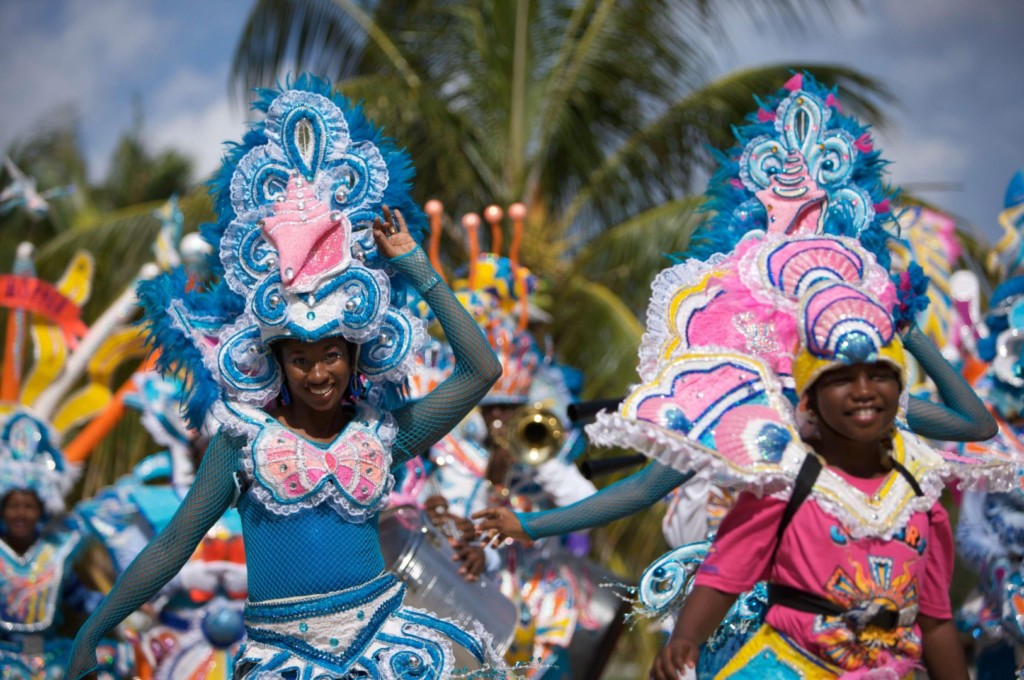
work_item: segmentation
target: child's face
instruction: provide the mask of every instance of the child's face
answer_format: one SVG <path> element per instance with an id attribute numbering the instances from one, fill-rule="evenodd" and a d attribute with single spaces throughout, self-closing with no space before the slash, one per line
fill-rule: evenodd
<path id="1" fill-rule="evenodd" d="M 825 372 L 814 382 L 812 408 L 818 416 L 819 427 L 826 427 L 843 438 L 865 443 L 879 440 L 887 435 L 897 413 L 901 389 L 898 374 L 892 366 L 883 362 L 838 367 Z"/>

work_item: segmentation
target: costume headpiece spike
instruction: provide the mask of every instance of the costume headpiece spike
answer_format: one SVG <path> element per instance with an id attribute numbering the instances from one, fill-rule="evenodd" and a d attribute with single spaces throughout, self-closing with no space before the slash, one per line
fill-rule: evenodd
<path id="1" fill-rule="evenodd" d="M 447 280 L 444 273 L 444 269 L 440 260 L 440 241 L 442 234 L 442 220 L 444 209 L 442 203 L 436 199 L 432 199 L 425 204 L 424 209 L 430 220 L 430 237 L 428 253 L 431 263 L 446 284 Z"/>
<path id="2" fill-rule="evenodd" d="M 478 229 L 481 223 L 479 215 L 475 213 L 468 213 L 462 217 L 462 224 L 467 233 L 467 238 L 469 253 L 469 287 L 475 290 L 477 282 L 477 261 L 480 255 L 478 236 Z"/>
<path id="3" fill-rule="evenodd" d="M 537 283 L 536 278 L 515 259 L 501 256 L 498 252 L 481 253 L 478 230 L 482 223 L 480 214 L 470 212 L 463 215 L 460 221 L 466 231 L 469 259 L 466 267 L 461 269 L 464 277 L 453 282 L 453 290 L 483 330 L 503 368 L 503 375 L 481 403 L 526 403 L 534 374 L 545 358 L 527 329 L 533 309 L 530 300 Z M 491 229 L 491 244 L 501 250 L 501 222 L 505 212 L 499 205 L 488 205 L 483 214 Z M 507 213 L 515 222 L 509 255 L 517 259 L 525 208 L 522 204 L 512 204 Z"/>
<path id="4" fill-rule="evenodd" d="M 484 211 L 484 218 L 490 226 L 491 238 L 491 252 L 500 257 L 502 248 L 502 227 L 501 222 L 504 215 L 502 210 L 497 204 L 493 204 L 486 207 Z"/>
<path id="5" fill-rule="evenodd" d="M 8 317 L 2 374 L 0 378 L 0 401 L 12 402 L 17 399 L 21 384 L 21 373 L 24 356 L 24 347 L 26 312 L 21 309 L 12 309 Z M 14 276 L 25 277 L 34 277 L 36 272 L 34 262 L 34 246 L 28 242 L 22 242 L 17 248 L 12 272 Z"/>
<path id="6" fill-rule="evenodd" d="M 524 204 L 517 202 L 510 205 L 508 209 L 508 214 L 513 223 L 513 232 L 509 254 L 509 258 L 512 264 L 513 268 L 518 269 L 519 265 L 519 258 L 522 235 L 523 224 L 526 214 L 526 208 Z"/>

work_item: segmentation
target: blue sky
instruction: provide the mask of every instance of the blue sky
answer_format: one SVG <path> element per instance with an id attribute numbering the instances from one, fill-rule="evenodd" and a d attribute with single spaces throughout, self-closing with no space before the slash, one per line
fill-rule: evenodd
<path id="1" fill-rule="evenodd" d="M 882 80 L 896 93 L 902 105 L 892 113 L 895 126 L 877 135 L 895 183 L 918 187 L 948 185 L 944 190 L 918 191 L 921 196 L 969 220 L 985 238 L 994 239 L 999 233 L 996 221 L 1007 182 L 1024 161 L 1024 3 L 1018 0 L 863 0 L 864 12 L 844 11 L 830 27 L 817 20 L 814 29 L 785 37 L 757 26 L 740 12 L 730 19 L 732 48 L 723 50 L 716 42 L 719 73 L 755 64 L 792 61 L 842 63 Z M 223 141 L 240 138 L 245 117 L 245 103 L 229 99 L 228 76 L 231 56 L 252 0 L 32 0 L 0 0 L 0 57 L 5 68 L 0 80 L 0 150 L 66 105 L 73 105 L 79 113 L 82 139 L 94 176 L 103 176 L 114 143 L 131 124 L 134 97 L 143 100 L 146 139 L 153 149 L 175 147 L 194 157 L 199 173 L 211 172 L 219 158 Z"/>

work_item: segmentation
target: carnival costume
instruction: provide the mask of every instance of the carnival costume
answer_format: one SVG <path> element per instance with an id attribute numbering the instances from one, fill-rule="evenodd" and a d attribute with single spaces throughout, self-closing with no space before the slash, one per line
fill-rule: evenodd
<path id="1" fill-rule="evenodd" d="M 979 679 L 1007 677 L 1024 667 L 1024 477 L 1020 477 L 1016 488 L 1007 493 L 966 493 L 962 498 L 956 534 L 958 552 L 979 575 L 980 597 L 969 600 L 957 613 L 958 624 L 975 642 L 974 656 Z M 1003 446 L 1024 456 L 1024 429 L 1020 426 L 1024 415 L 1024 360 L 1019 339 L 1024 328 L 1024 271 L 1021 266 L 1020 234 L 1024 227 L 1024 171 L 1018 171 L 1008 186 L 1000 220 L 1007 232 L 996 249 L 1003 262 L 1003 270 L 1011 276 L 996 288 L 989 301 L 989 311 L 979 326 L 985 332 L 974 344 L 979 358 L 987 364 L 987 369 L 977 387 L 992 410 L 1000 429 L 997 439 Z"/>
<path id="2" fill-rule="evenodd" d="M 889 271 L 893 213 L 880 171 L 884 165 L 867 128 L 842 112 L 838 96 L 805 75 L 794 76 L 777 95 L 759 101 L 760 108 L 734 131 L 739 144 L 719 157 L 720 166 L 708 187 L 709 220 L 695 233 L 690 250 L 677 255 L 678 262 L 655 279 L 640 356 L 640 381 L 657 381 L 663 367 L 687 352 L 715 350 L 754 359 L 780 388 L 778 406 L 792 412 L 797 399 L 791 369 L 799 344 L 799 303 L 813 283 L 824 279 L 845 283 L 850 297 L 876 300 L 885 313 L 905 324 L 916 316 L 926 299 L 921 295 L 926 282 L 917 267 L 891 275 Z M 534 539 L 607 523 L 650 507 L 685 482 L 694 474 L 687 467 L 656 463 L 578 503 L 548 512 L 518 514 L 525 532 Z M 978 440 L 989 437 L 991 421 L 977 396 L 921 332 L 912 327 L 904 333 L 904 345 L 934 381 L 943 404 L 910 398 L 906 419 L 914 431 L 937 439 Z M 662 617 L 677 611 L 709 544 L 701 542 L 668 553 L 647 569 L 640 582 L 638 615 Z M 764 614 L 764 598 L 755 592 L 752 599 L 740 598 L 709 644 L 732 642 L 756 630 Z M 632 416 L 605 415 L 588 432 L 593 436 L 622 426 L 620 444 L 642 450 Z M 698 405 L 729 396 L 728 384 L 710 380 L 709 390 L 693 390 Z M 677 432 L 692 430 L 698 412 L 669 411 Z"/>
<path id="3" fill-rule="evenodd" d="M 93 260 L 86 252 L 77 253 L 55 286 L 35 277 L 32 246 L 24 242 L 18 249 L 13 274 L 0 277 L 5 306 L 9 306 L 0 407 L 0 503 L 15 491 L 29 491 L 37 497 L 43 510 L 36 541 L 21 555 L 0 539 L 0 664 L 4 677 L 35 680 L 62 678 L 72 643 L 59 630 L 66 612 L 89 613 L 102 596 L 81 583 L 73 569 L 85 543 L 85 529 L 77 515 L 65 513 L 65 497 L 77 477 L 79 466 L 68 458 L 62 440 L 64 433 L 96 415 L 111 397 L 110 372 L 132 351 L 119 345 L 123 339 L 116 327 L 126 314 L 126 299 L 119 300 L 90 328 L 81 320 L 80 308 L 91 292 Z M 97 651 L 101 679 L 128 673 L 131 655 L 126 645 L 104 640 Z M 28 373 L 22 374 L 27 339 L 31 339 L 34 358 Z M 85 385 L 70 390 L 87 371 L 89 379 Z"/>
<path id="4" fill-rule="evenodd" d="M 157 680 L 172 680 L 179 677 L 210 680 L 232 677 L 233 661 L 244 635 L 242 615 L 246 592 L 245 557 L 238 511 L 230 507 L 208 532 L 182 571 L 163 588 L 153 604 L 157 620 L 129 621 L 128 627 L 134 628 L 137 668 Z M 191 449 L 197 433 L 186 426 L 180 414 L 182 385 L 177 379 L 160 377 L 154 371 L 134 374 L 135 391 L 125 397 L 125 404 L 142 412 L 140 420 L 156 442 L 168 448 L 143 460 L 128 474 L 77 507 L 77 511 L 108 552 L 116 576 L 121 574 L 149 541 L 167 526 L 188 490 L 196 471 Z"/>
<path id="5" fill-rule="evenodd" d="M 896 331 L 917 305 L 912 298 L 893 304 L 914 287 L 873 281 L 875 263 L 842 238 L 799 236 L 775 241 L 770 233 L 737 248 L 739 279 L 756 273 L 763 286 L 747 290 L 776 303 L 751 310 L 760 327 L 746 347 L 719 333 L 708 346 L 691 333 L 694 316 L 736 290 L 714 291 L 700 263 L 686 262 L 663 274 L 655 284 L 639 368 L 643 384 L 631 392 L 616 414 L 601 414 L 587 432 L 595 444 L 631 447 L 680 472 L 707 468 L 717 483 L 747 490 L 722 524 L 710 553 L 691 562 L 703 561 L 695 583 L 738 595 L 767 576 L 770 607 L 766 622 L 716 677 L 742 677 L 751 673 L 821 678 L 885 667 L 900 675 L 910 672 L 921 655 L 915 621 L 919 611 L 935 618 L 949 618 L 948 591 L 952 546 L 948 522 L 937 500 L 947 480 L 958 479 L 967 486 L 1005 488 L 1012 481 L 1013 456 L 998 450 L 981 450 L 970 456 L 937 453 L 906 426 L 906 391 L 893 439 L 892 470 L 884 479 L 860 480 L 825 466 L 801 439 L 793 402 L 825 371 L 837 365 L 886 361 L 899 368 L 903 390 L 907 385 L 903 346 Z M 777 199 L 815 195 L 814 186 L 797 187 L 821 169 L 835 169 L 827 157 L 809 165 L 815 172 L 802 175 L 803 161 L 829 145 L 824 120 L 812 111 L 827 108 L 804 92 L 795 90 L 779 107 L 778 132 L 814 133 L 814 145 L 787 149 L 787 158 L 761 191 L 772 194 L 763 203 L 770 226 Z M 744 163 L 774 163 L 770 141 L 753 138 L 740 157 Z M 755 561 L 739 572 L 724 559 L 739 547 Z M 689 564 L 661 564 L 666 582 L 680 581 Z M 800 229 L 807 207 L 789 206 L 793 220 L 782 221 Z M 800 350 L 794 353 L 786 338 L 778 329 L 793 328 Z M 802 547 L 828 536 L 829 542 L 811 556 Z M 810 104 L 811 112 L 793 117 L 790 109 Z M 765 356 L 770 339 L 783 356 Z M 864 224 L 855 231 L 863 243 L 871 228 Z M 853 156 L 853 144 L 833 162 Z"/>
<path id="6" fill-rule="evenodd" d="M 452 514 L 465 518 L 492 503 L 506 503 L 523 510 L 548 508 L 571 504 L 596 492 L 595 486 L 581 475 L 574 462 L 586 444 L 580 428 L 570 427 L 565 409 L 577 399 L 582 374 L 554 361 L 552 347 L 543 350 L 527 326 L 547 318 L 535 302 L 539 280 L 517 260 L 526 207 L 513 203 L 507 210 L 513 226 L 507 255 L 502 254 L 504 210 L 494 204 L 483 211 L 484 219 L 472 212 L 460 218 L 468 238 L 469 262 L 458 271 L 451 287 L 484 332 L 502 366 L 502 376 L 480 402 L 480 407 L 429 451 L 430 474 L 421 496 L 443 495 Z M 520 608 L 519 624 L 506 658 L 533 667 L 523 673 L 531 678 L 582 677 L 599 672 L 598 649 L 587 649 L 570 661 L 570 649 L 578 629 L 597 638 L 615 617 L 620 604 L 613 596 L 614 607 L 599 607 L 596 602 L 610 592 L 598 590 L 602 582 L 612 580 L 611 574 L 582 558 L 589 546 L 584 535 L 575 536 L 572 554 L 558 541 L 541 541 L 527 549 L 517 545 L 485 550 L 488 572 L 501 578 L 502 592 Z M 413 380 L 431 382 L 449 364 L 443 346 L 428 355 Z M 432 244 L 439 238 L 443 207 L 435 202 L 426 207 L 432 219 Z M 490 251 L 481 252 L 478 230 L 485 221 L 490 227 Z M 531 442 L 522 430 L 532 424 L 537 434 Z M 487 406 L 506 407 L 487 415 Z"/>
<path id="7" fill-rule="evenodd" d="M 402 605 L 405 587 L 384 569 L 377 533 L 377 517 L 393 484 L 392 472 L 452 428 L 491 386 L 499 369 L 485 340 L 419 249 L 386 261 L 377 254 L 369 227 L 384 203 L 402 211 L 415 228 L 421 216 L 407 195 L 409 161 L 325 82 L 304 75 L 284 90 L 261 90 L 254 106 L 266 115 L 228 155 L 213 185 L 220 220 L 203 228 L 204 238 L 218 249 L 209 264 L 215 278 L 195 288 L 173 272 L 140 290 L 151 335 L 161 350 L 161 368 L 187 371 L 188 421 L 214 434 L 192 487 L 169 526 L 138 556 L 79 635 L 72 664 L 76 677 L 89 667 L 87 650 L 101 634 L 151 597 L 185 563 L 197 543 L 237 495 L 247 557 L 248 595 L 244 616 L 247 640 L 236 661 L 235 677 L 400 678 L 444 678 L 456 675 L 452 642 L 469 652 L 485 673 L 501 676 L 506 672 L 489 655 L 485 631 L 471 630 Z M 277 339 L 294 338 L 307 342 L 338 336 L 360 347 L 348 394 L 356 397 L 350 422 L 328 445 L 306 440 L 267 415 L 261 408 L 280 394 L 283 374 L 268 345 Z M 401 282 L 411 285 L 430 305 L 445 330 L 457 361 L 453 375 L 423 400 L 390 411 L 385 386 L 406 377 L 423 329 L 393 302 L 403 302 Z M 360 375 L 373 385 L 364 395 Z"/>

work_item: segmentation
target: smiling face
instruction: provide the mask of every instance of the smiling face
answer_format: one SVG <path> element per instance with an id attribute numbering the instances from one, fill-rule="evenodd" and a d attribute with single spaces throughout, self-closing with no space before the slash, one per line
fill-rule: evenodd
<path id="1" fill-rule="evenodd" d="M 326 338 L 315 342 L 307 343 L 291 339 L 282 341 L 280 347 L 280 359 L 289 393 L 293 401 L 315 411 L 326 412 L 336 409 L 345 393 L 349 383 L 352 357 L 351 345 L 342 338 Z"/>
<path id="2" fill-rule="evenodd" d="M 34 541 L 37 531 L 37 526 L 43 515 L 43 506 L 34 492 L 25 490 L 15 490 L 8 493 L 0 507 L 0 515 L 6 527 L 6 536 L 12 544 L 30 544 Z"/>
<path id="3" fill-rule="evenodd" d="M 901 389 L 898 373 L 894 367 L 884 362 L 836 367 L 823 373 L 814 383 L 810 392 L 810 408 L 818 417 L 819 428 L 823 435 L 834 434 L 840 438 L 863 444 L 878 442 L 887 436 L 897 414 Z"/>

